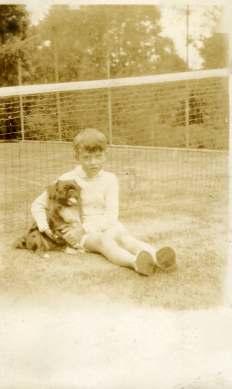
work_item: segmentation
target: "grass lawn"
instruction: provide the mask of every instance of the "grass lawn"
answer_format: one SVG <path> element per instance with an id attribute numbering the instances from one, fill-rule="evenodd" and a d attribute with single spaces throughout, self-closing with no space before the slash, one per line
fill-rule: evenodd
<path id="1" fill-rule="evenodd" d="M 167 275 L 158 270 L 149 278 L 143 277 L 128 269 L 116 267 L 100 256 L 91 254 L 83 254 L 72 256 L 54 252 L 48 259 L 41 258 L 27 251 L 15 250 L 11 248 L 12 241 L 22 233 L 30 222 L 30 203 L 43 189 L 52 180 L 73 166 L 71 144 L 27 143 L 23 144 L 14 144 L 1 144 L 1 186 L 4 190 L 4 197 L 0 215 L 3 227 L 1 245 L 1 278 L 0 291 L 3 296 L 45 296 L 52 293 L 58 298 L 67 293 L 78 297 L 82 296 L 85 301 L 97 298 L 103 301 L 136 306 L 169 308 L 177 310 L 207 308 L 220 305 L 222 301 L 224 280 L 227 257 L 227 225 L 228 209 L 227 154 L 222 152 L 190 151 L 159 149 L 122 148 L 114 147 L 109 152 L 108 168 L 119 175 L 121 187 L 121 219 L 135 235 L 154 244 L 159 248 L 165 245 L 172 245 L 177 252 L 178 270 Z"/>

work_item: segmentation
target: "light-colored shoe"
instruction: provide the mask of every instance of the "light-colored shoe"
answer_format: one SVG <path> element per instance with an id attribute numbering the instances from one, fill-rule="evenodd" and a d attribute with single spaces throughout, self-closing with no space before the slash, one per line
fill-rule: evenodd
<path id="1" fill-rule="evenodd" d="M 177 266 L 176 259 L 176 254 L 174 250 L 170 247 L 163 247 L 156 252 L 155 257 L 155 263 L 157 267 L 164 271 L 170 271 L 175 270 Z"/>
<path id="2" fill-rule="evenodd" d="M 152 256 L 149 252 L 145 251 L 140 251 L 136 256 L 136 261 L 135 259 L 134 267 L 135 271 L 142 275 L 148 276 L 152 274 L 154 271 L 154 260 Z"/>

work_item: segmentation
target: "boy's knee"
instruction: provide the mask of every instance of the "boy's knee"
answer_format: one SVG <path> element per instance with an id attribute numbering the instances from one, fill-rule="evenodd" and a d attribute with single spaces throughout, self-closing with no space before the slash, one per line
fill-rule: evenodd
<path id="1" fill-rule="evenodd" d="M 84 245 L 88 250 L 92 251 L 99 250 L 102 248 L 103 244 L 103 237 L 101 233 L 95 232 L 93 233 L 89 233 L 86 237 Z"/>
<path id="2" fill-rule="evenodd" d="M 123 245 L 126 242 L 131 238 L 131 236 L 128 232 L 124 232 L 120 231 L 118 234 L 118 239 L 119 243 Z"/>
<path id="3" fill-rule="evenodd" d="M 120 226 L 116 226 L 111 228 L 105 232 L 105 236 L 109 239 L 111 239 L 115 240 L 119 242 L 122 240 L 124 235 L 127 234 L 127 230 L 124 228 Z"/>

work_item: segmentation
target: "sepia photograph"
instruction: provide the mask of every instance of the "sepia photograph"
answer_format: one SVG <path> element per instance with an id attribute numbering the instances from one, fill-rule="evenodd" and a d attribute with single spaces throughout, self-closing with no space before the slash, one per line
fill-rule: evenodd
<path id="1" fill-rule="evenodd" d="M 27 0 L 0 2 L 0 270 L 0 389 L 232 389 L 232 333 L 231 188 L 231 83 L 232 5 L 227 1 L 144 1 Z"/>

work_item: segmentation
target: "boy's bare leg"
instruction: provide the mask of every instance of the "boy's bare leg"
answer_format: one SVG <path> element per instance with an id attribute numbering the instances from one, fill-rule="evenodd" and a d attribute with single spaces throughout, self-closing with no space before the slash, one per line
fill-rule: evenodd
<path id="1" fill-rule="evenodd" d="M 143 250 L 147 251 L 152 255 L 154 255 L 155 247 L 154 247 L 147 243 L 137 239 L 132 235 L 130 233 L 127 229 L 120 225 L 119 226 L 113 227 L 108 230 L 105 234 L 110 238 L 108 239 L 114 239 L 119 245 L 132 254 L 136 255 L 139 251 Z"/>
<path id="2" fill-rule="evenodd" d="M 104 239 L 102 234 L 95 233 L 93 234 L 88 234 L 85 240 L 84 247 L 91 252 L 99 253 L 103 255 L 113 263 L 117 265 L 122 266 L 133 267 L 135 255 L 129 252 L 125 249 L 119 246 L 115 240 L 108 238 Z"/>
<path id="3" fill-rule="evenodd" d="M 91 252 L 94 252 L 102 254 L 108 260 L 116 265 L 128 267 L 133 269 L 141 274 L 148 275 L 153 272 L 153 263 L 152 256 L 144 250 L 140 250 L 135 255 L 119 245 L 116 240 L 106 234 L 93 233 L 87 235 L 84 243 L 84 247 Z"/>
<path id="4" fill-rule="evenodd" d="M 117 239 L 119 243 L 120 244 L 127 250 L 132 253 L 135 254 L 142 250 L 145 250 L 154 255 L 155 247 L 154 247 L 147 243 L 137 239 L 128 233 L 124 234 L 118 234 Z"/>

